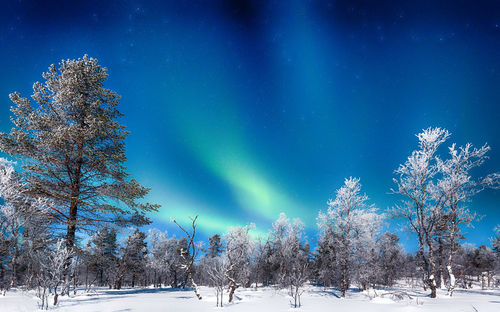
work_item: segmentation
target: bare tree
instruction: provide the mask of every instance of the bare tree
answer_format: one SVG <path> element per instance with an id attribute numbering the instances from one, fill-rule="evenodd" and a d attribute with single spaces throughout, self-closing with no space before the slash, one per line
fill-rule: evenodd
<path id="1" fill-rule="evenodd" d="M 195 294 L 200 301 L 203 297 L 199 294 L 197 285 L 193 278 L 193 266 L 197 253 L 197 247 L 194 240 L 196 232 L 196 222 L 198 215 L 193 218 L 190 218 L 192 222 L 191 225 L 191 232 L 188 231 L 183 227 L 174 219 L 171 220 L 185 233 L 187 240 L 187 248 L 181 250 L 181 256 L 183 260 L 183 264 L 182 267 L 186 275 L 187 280 L 193 288 Z"/>
<path id="2" fill-rule="evenodd" d="M 39 292 L 40 304 L 40 309 L 48 309 L 48 298 L 49 294 L 53 293 L 53 304 L 54 306 L 58 304 L 58 299 L 59 295 L 58 290 L 59 286 L 63 284 L 65 279 L 64 274 L 67 264 L 67 259 L 71 259 L 69 265 L 70 269 L 74 261 L 73 256 L 73 251 L 66 248 L 63 240 L 59 240 L 53 248 L 53 249 L 46 251 L 41 251 L 37 254 L 42 269 L 37 278 L 42 291 Z"/>
<path id="3" fill-rule="evenodd" d="M 205 258 L 206 262 L 204 266 L 206 269 L 206 274 L 208 275 L 211 285 L 215 288 L 216 296 L 216 307 L 223 307 L 223 298 L 224 288 L 226 285 L 228 280 L 226 275 L 228 263 L 227 257 L 223 256 L 217 256 L 215 257 Z"/>
<path id="4" fill-rule="evenodd" d="M 309 262 L 306 260 L 302 261 L 296 262 L 291 272 L 289 281 L 290 279 L 291 291 L 292 289 L 291 295 L 294 300 L 294 308 L 301 307 L 301 297 L 304 291 L 303 286 L 307 281 L 308 277 Z"/>

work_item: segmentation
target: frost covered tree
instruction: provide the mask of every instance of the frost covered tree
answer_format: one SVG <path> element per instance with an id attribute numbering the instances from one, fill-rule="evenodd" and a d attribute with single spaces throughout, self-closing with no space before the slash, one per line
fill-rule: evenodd
<path id="1" fill-rule="evenodd" d="M 309 247 L 305 239 L 303 224 L 299 219 L 294 219 L 291 223 L 284 213 L 281 213 L 279 219 L 273 223 L 273 229 L 270 234 L 272 241 L 272 245 L 275 246 L 274 256 L 275 260 L 279 266 L 279 282 L 281 287 L 288 288 L 294 301 L 293 306 L 296 308 L 301 306 L 301 296 L 303 292 L 303 286 L 309 276 L 309 266 L 310 262 Z"/>
<path id="2" fill-rule="evenodd" d="M 377 243 L 379 232 L 381 228 L 384 215 L 378 213 L 374 206 L 366 208 L 359 214 L 357 222 L 365 225 L 362 228 L 357 230 L 357 235 L 355 241 L 354 248 L 356 269 L 356 279 L 361 289 L 366 290 L 370 287 L 375 287 L 379 273 L 377 269 L 378 267 L 378 248 Z"/>
<path id="3" fill-rule="evenodd" d="M 472 281 L 473 277 L 478 275 L 477 269 L 474 265 L 474 259 L 476 247 L 468 243 L 457 246 L 455 254 L 455 260 L 453 264 L 454 268 L 454 272 L 458 272 L 457 284 L 461 286 L 462 288 L 467 289 L 472 287 Z"/>
<path id="4" fill-rule="evenodd" d="M 122 115 L 116 108 L 119 98 L 117 94 L 103 86 L 108 75 L 106 68 L 100 66 L 96 60 L 85 55 L 82 59 L 61 61 L 58 67 L 51 65 L 47 72 L 43 74 L 44 83 L 36 82 L 33 87 L 33 102 L 16 92 L 9 95 L 15 105 L 12 109 L 14 126 L 10 133 L 0 133 L 0 150 L 20 161 L 23 168 L 23 180 L 32 195 L 50 199 L 50 216 L 66 229 L 65 242 L 67 248 L 72 249 L 75 243 L 75 236 L 78 229 L 90 227 L 106 222 L 117 222 L 122 225 L 129 223 L 140 225 L 149 222 L 143 213 L 156 210 L 159 206 L 139 201 L 150 191 L 135 180 L 130 179 L 124 164 L 126 160 L 124 142 L 128 132 L 116 120 Z"/>
<path id="5" fill-rule="evenodd" d="M 419 251 L 419 256 L 423 261 L 426 274 L 426 284 L 431 288 L 431 297 L 435 299 L 437 285 L 435 276 L 437 272 L 436 268 L 435 253 L 433 241 L 433 236 L 436 225 L 439 223 L 441 215 L 441 207 L 445 200 L 445 196 L 437 194 L 434 180 L 439 171 L 439 167 L 436 161 L 436 153 L 441 144 L 445 142 L 450 135 L 447 130 L 439 128 L 428 128 L 417 135 L 419 142 L 419 149 L 412 152 L 405 163 L 401 165 L 395 172 L 399 177 L 392 179 L 398 187 L 392 191 L 405 197 L 405 199 L 393 209 L 393 213 L 396 217 L 400 217 L 406 219 L 411 230 L 416 233 L 418 241 Z"/>
<path id="6" fill-rule="evenodd" d="M 38 295 L 40 299 L 40 309 L 48 309 L 48 298 L 51 293 L 53 296 L 53 304 L 54 306 L 58 304 L 58 295 L 59 297 L 58 289 L 65 281 L 64 275 L 68 264 L 68 259 L 72 259 L 69 265 L 70 267 L 73 263 L 72 255 L 73 251 L 66 248 L 63 240 L 59 240 L 55 245 L 47 250 L 39 250 L 36 255 L 41 265 L 41 269 L 38 274 L 37 278 L 39 287 Z"/>
<path id="7" fill-rule="evenodd" d="M 463 147 L 457 148 L 455 143 L 449 147 L 449 158 L 445 160 L 437 159 L 437 168 L 442 176 L 438 181 L 436 187 L 436 193 L 435 197 L 439 199 L 444 197 L 443 208 L 443 218 L 446 222 L 446 226 L 449 245 L 449 254 L 445 265 L 449 275 L 448 293 L 451 297 L 456 286 L 456 280 L 452 268 L 457 245 L 458 241 L 461 237 L 461 226 L 465 225 L 469 226 L 473 221 L 477 219 L 477 214 L 469 209 L 466 204 L 470 201 L 472 197 L 486 188 L 498 188 L 500 185 L 500 174 L 496 173 L 487 175 L 486 177 L 476 179 L 472 177 L 471 173 L 472 169 L 481 166 L 487 158 L 487 153 L 491 148 L 486 144 L 479 148 L 474 148 L 469 142 Z"/>
<path id="8" fill-rule="evenodd" d="M 250 236 L 249 231 L 256 226 L 251 224 L 243 227 L 239 226 L 231 227 L 228 232 L 223 236 L 226 243 L 227 268 L 225 274 L 228 281 L 229 297 L 228 301 L 232 302 L 234 293 L 238 287 L 242 286 L 246 287 L 249 285 L 250 269 L 250 265 L 252 258 L 254 247 L 254 243 Z"/>
<path id="9" fill-rule="evenodd" d="M 153 283 L 154 287 L 161 287 L 162 283 L 165 279 L 169 269 L 169 263 L 168 259 L 169 251 L 168 246 L 169 239 L 166 232 L 161 232 L 154 229 L 149 231 L 148 238 L 151 248 L 150 257 L 148 265 L 149 269 L 153 271 Z"/>
<path id="10" fill-rule="evenodd" d="M 446 241 L 449 246 L 447 252 L 446 267 L 449 277 L 448 294 L 452 295 L 456 282 L 453 270 L 453 261 L 459 239 L 464 238 L 460 233 L 462 225 L 470 225 L 476 218 L 476 213 L 469 210 L 466 204 L 476 194 L 488 187 L 495 188 L 499 186 L 500 175 L 496 173 L 478 179 L 472 178 L 471 170 L 481 165 L 485 161 L 489 146 L 485 145 L 480 148 L 475 148 L 469 143 L 464 147 L 456 148 L 456 144 L 452 144 L 449 148 L 449 158 L 443 161 L 437 153 L 440 146 L 449 138 L 450 134 L 447 130 L 439 128 L 427 128 L 417 135 L 419 142 L 419 149 L 412 152 L 405 163 L 401 165 L 396 171 L 398 178 L 394 180 L 398 187 L 394 192 L 405 197 L 401 204 L 396 206 L 393 211 L 395 216 L 401 217 L 407 220 L 410 228 L 417 235 L 419 252 L 426 274 L 426 282 L 431 290 L 431 297 L 435 298 L 437 285 L 436 277 L 441 270 L 440 264 L 444 256 L 443 245 Z"/>
<path id="11" fill-rule="evenodd" d="M 183 286 L 187 282 L 185 272 L 183 255 L 188 248 L 188 243 L 186 238 L 177 239 L 174 237 L 168 237 L 167 232 L 162 232 L 155 230 L 150 230 L 148 237 L 151 248 L 148 266 L 153 275 L 152 279 L 154 287 L 161 287 L 162 283 L 166 285 L 168 284 L 173 288 L 178 288 L 180 282 Z"/>
<path id="12" fill-rule="evenodd" d="M 482 244 L 478 249 L 475 250 L 474 255 L 472 260 L 473 266 L 477 269 L 477 273 L 481 280 L 481 285 L 482 289 L 485 289 L 491 287 L 492 277 L 492 271 L 494 270 L 495 262 L 495 258 L 492 249 Z"/>
<path id="13" fill-rule="evenodd" d="M 47 201 L 42 198 L 34 198 L 30 196 L 21 180 L 19 175 L 15 170 L 12 163 L 0 157 L 0 200 L 3 202 L 0 205 L 0 289 L 4 291 L 11 287 L 16 287 L 18 284 L 18 267 L 22 266 L 26 268 L 25 280 L 24 283 L 29 287 L 36 273 L 34 268 L 38 267 L 38 259 L 32 258 L 37 250 L 46 247 L 46 244 L 50 242 L 50 237 L 49 228 L 51 224 L 50 218 L 47 218 Z"/>
<path id="14" fill-rule="evenodd" d="M 227 284 L 227 277 L 226 273 L 228 269 L 228 260 L 226 255 L 220 255 L 216 256 L 209 256 L 205 257 L 203 263 L 203 267 L 210 281 L 209 285 L 214 287 L 216 295 L 216 307 L 223 307 L 223 299 L 224 289 Z"/>
<path id="15" fill-rule="evenodd" d="M 14 169 L 11 163 L 0 157 L 0 197 L 3 202 L 0 206 L 0 290 L 5 290 L 10 287 L 17 287 L 17 270 L 19 254 L 19 239 L 21 236 L 21 229 L 23 225 L 23 216 L 21 210 L 27 201 L 23 195 L 24 189 L 18 178 Z M 10 273 L 10 282 L 6 283 L 6 271 Z"/>
<path id="16" fill-rule="evenodd" d="M 380 223 L 380 217 L 376 212 L 375 207 L 367 204 L 368 197 L 364 194 L 361 194 L 361 186 L 359 178 L 351 178 L 345 179 L 344 184 L 336 193 L 336 198 L 328 200 L 328 208 L 326 213 L 320 212 L 317 219 L 319 227 L 321 231 L 321 236 L 330 235 L 331 243 L 335 248 L 335 261 L 339 269 L 340 279 L 340 287 L 344 299 L 346 292 L 354 277 L 355 268 L 359 266 L 361 258 L 359 253 L 369 241 L 373 231 Z"/>

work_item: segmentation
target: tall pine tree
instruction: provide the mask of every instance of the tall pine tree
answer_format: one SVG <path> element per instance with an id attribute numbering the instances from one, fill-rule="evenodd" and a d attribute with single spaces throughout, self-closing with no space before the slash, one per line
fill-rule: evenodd
<path id="1" fill-rule="evenodd" d="M 107 69 L 98 65 L 98 61 L 85 55 L 82 59 L 61 61 L 58 68 L 52 64 L 44 75 L 45 83 L 36 82 L 33 87 L 33 102 L 16 92 L 9 95 L 15 105 L 12 109 L 14 127 L 9 134 L 0 133 L 0 150 L 18 159 L 23 167 L 24 180 L 32 195 L 49 198 L 51 215 L 65 230 L 66 247 L 71 250 L 75 243 L 76 230 L 92 228 L 104 222 L 117 222 L 123 225 L 131 223 L 137 225 L 149 223 L 145 213 L 156 210 L 160 206 L 139 202 L 150 190 L 140 185 L 135 179 L 130 179 L 124 164 L 126 160 L 124 142 L 128 132 L 116 120 L 122 115 L 116 108 L 120 96 L 103 86 L 108 75 Z"/>

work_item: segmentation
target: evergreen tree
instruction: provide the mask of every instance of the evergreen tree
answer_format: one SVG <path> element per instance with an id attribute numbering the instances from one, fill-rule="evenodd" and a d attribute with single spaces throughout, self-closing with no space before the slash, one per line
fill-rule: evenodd
<path id="1" fill-rule="evenodd" d="M 320 237 L 318 243 L 316 260 L 316 264 L 317 276 L 319 282 L 325 287 L 338 286 L 337 284 L 333 284 L 338 280 L 338 268 L 336 265 L 336 250 L 335 239 L 334 234 L 331 228 L 327 228 L 324 233 Z"/>
<path id="2" fill-rule="evenodd" d="M 108 75 L 106 68 L 99 66 L 97 60 L 85 55 L 82 59 L 61 61 L 58 68 L 54 65 L 50 66 L 48 72 L 43 74 L 44 83 L 36 82 L 33 87 L 33 104 L 28 98 L 24 98 L 16 92 L 9 95 L 15 105 L 12 109 L 14 127 L 9 134 L 0 133 L 0 150 L 20 160 L 23 167 L 23 179 L 32 194 L 50 199 L 51 214 L 66 230 L 65 245 L 70 249 L 74 246 L 77 229 L 97 225 L 104 221 L 109 222 L 144 224 L 148 222 L 144 212 L 156 210 L 159 206 L 137 201 L 146 195 L 149 190 L 130 178 L 124 165 L 126 160 L 125 153 L 124 140 L 128 133 L 116 120 L 121 114 L 116 108 L 119 98 L 117 94 L 103 86 Z"/>
<path id="3" fill-rule="evenodd" d="M 496 226 L 495 230 L 497 234 L 496 238 L 492 241 L 492 249 L 496 257 L 496 262 L 495 269 L 497 273 L 500 272 L 500 226 Z"/>
<path id="4" fill-rule="evenodd" d="M 393 233 L 388 232 L 381 235 L 377 243 L 379 252 L 378 259 L 378 283 L 387 286 L 392 286 L 394 283 L 401 275 L 404 262 L 403 261 L 403 257 L 399 243 L 399 237 Z"/>
<path id="5" fill-rule="evenodd" d="M 219 256 L 223 253 L 224 250 L 220 235 L 218 234 L 213 234 L 209 239 L 209 246 L 207 252 L 207 257 L 213 258 Z"/>
<path id="6" fill-rule="evenodd" d="M 120 262 L 119 273 L 115 285 L 116 290 L 122 287 L 123 280 L 126 276 L 130 276 L 130 285 L 134 287 L 138 277 L 142 275 L 145 271 L 147 262 L 147 243 L 145 242 L 146 234 L 137 229 L 126 239 L 125 246 L 122 250 L 122 256 Z"/>
<path id="7" fill-rule="evenodd" d="M 118 258 L 118 246 L 116 234 L 116 230 L 113 228 L 104 227 L 93 236 L 89 242 L 90 251 L 89 256 L 89 269 L 95 273 L 95 278 L 99 281 L 99 285 L 102 286 L 106 282 L 111 285 L 112 274 L 117 264 Z"/>

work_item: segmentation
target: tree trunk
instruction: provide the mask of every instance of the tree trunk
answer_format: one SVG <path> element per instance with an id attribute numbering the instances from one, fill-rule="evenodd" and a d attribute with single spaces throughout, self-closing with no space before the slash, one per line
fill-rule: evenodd
<path id="1" fill-rule="evenodd" d="M 433 250 L 432 246 L 428 246 L 429 250 L 429 259 L 430 267 L 429 286 L 431 290 L 431 298 L 436 298 L 437 294 L 437 287 L 435 278 L 436 270 L 436 266 L 434 260 Z"/>
<path id="2" fill-rule="evenodd" d="M 450 229 L 450 254 L 448 258 L 447 265 L 447 269 L 449 277 L 448 295 L 451 297 L 453 294 L 454 290 L 456 286 L 456 279 L 452 269 L 452 266 L 455 253 L 455 236 L 457 229 L 457 227 L 456 220 L 453 220 L 452 225 Z"/>
<path id="3" fill-rule="evenodd" d="M 73 251 L 75 243 L 76 230 L 78 210 L 79 199 L 80 195 L 81 183 L 82 168 L 83 164 L 83 158 L 84 138 L 80 138 L 78 145 L 78 155 L 76 161 L 76 166 L 73 175 L 73 182 L 71 186 L 71 196 L 69 213 L 69 217 L 67 223 L 66 247 L 69 252 Z M 66 283 L 69 281 L 69 273 L 68 271 L 71 259 L 69 256 L 64 266 L 64 272 L 63 276 Z M 83 116 L 79 123 L 81 127 L 85 126 Z M 68 164 L 69 160 L 67 157 L 66 161 Z M 71 175 L 70 177 L 69 177 L 71 182 Z"/>
<path id="4" fill-rule="evenodd" d="M 71 253 L 73 250 L 75 242 L 76 229 L 77 211 L 77 199 L 73 197 L 71 201 L 70 209 L 70 213 L 67 226 L 66 243 L 65 241 L 67 250 Z M 71 262 L 71 256 L 65 260 L 65 262 L 63 270 L 64 284 L 69 284 L 70 280 L 70 274 L 69 269 Z M 62 295 L 64 295 L 64 286 L 63 288 Z M 75 190 L 72 194 L 74 195 Z"/>
<path id="5" fill-rule="evenodd" d="M 70 207 L 70 211 L 67 228 L 66 241 L 66 247 L 70 250 L 72 250 L 74 246 L 75 240 L 76 229 L 77 211 L 78 208 L 77 204 L 77 199 L 73 198 L 71 201 Z M 72 196 L 75 196 L 74 192 Z"/>
<path id="6" fill-rule="evenodd" d="M 347 274 L 344 269 L 342 278 L 341 289 L 342 292 L 341 297 L 344 298 L 345 298 L 346 292 L 348 287 L 347 278 Z"/>
<path id="7" fill-rule="evenodd" d="M 0 291 L 3 291 L 5 287 L 4 282 L 4 276 L 5 274 L 4 269 L 3 262 L 0 258 Z"/>
<path id="8" fill-rule="evenodd" d="M 12 272 L 12 276 L 11 281 L 10 288 L 14 288 L 17 287 L 17 256 L 18 252 L 17 247 L 17 235 L 15 235 L 13 241 L 14 239 L 14 249 L 11 261 Z"/>
<path id="9" fill-rule="evenodd" d="M 438 271 L 439 277 L 437 281 L 439 285 L 438 285 L 440 289 L 444 289 L 446 288 L 444 280 L 443 258 L 443 252 L 444 248 L 441 234 L 439 231 L 438 238 Z"/>
<path id="10" fill-rule="evenodd" d="M 234 293 L 237 287 L 236 288 L 236 284 L 235 286 L 234 284 L 230 286 L 230 289 L 228 302 L 230 303 L 232 302 Z"/>
<path id="11" fill-rule="evenodd" d="M 58 302 L 58 296 L 59 296 L 57 292 L 57 285 L 56 288 L 54 290 L 54 296 L 53 305 L 56 306 Z"/>
<path id="12" fill-rule="evenodd" d="M 191 286 L 193 287 L 194 291 L 195 294 L 198 299 L 201 300 L 202 298 L 202 296 L 200 295 L 198 291 L 198 287 L 196 283 L 195 283 L 191 273 L 189 273 L 189 278 L 188 276 Z"/>
<path id="13" fill-rule="evenodd" d="M 172 284 L 173 288 L 177 288 L 178 286 L 177 273 L 176 269 L 174 272 L 174 276 L 173 285 Z"/>

